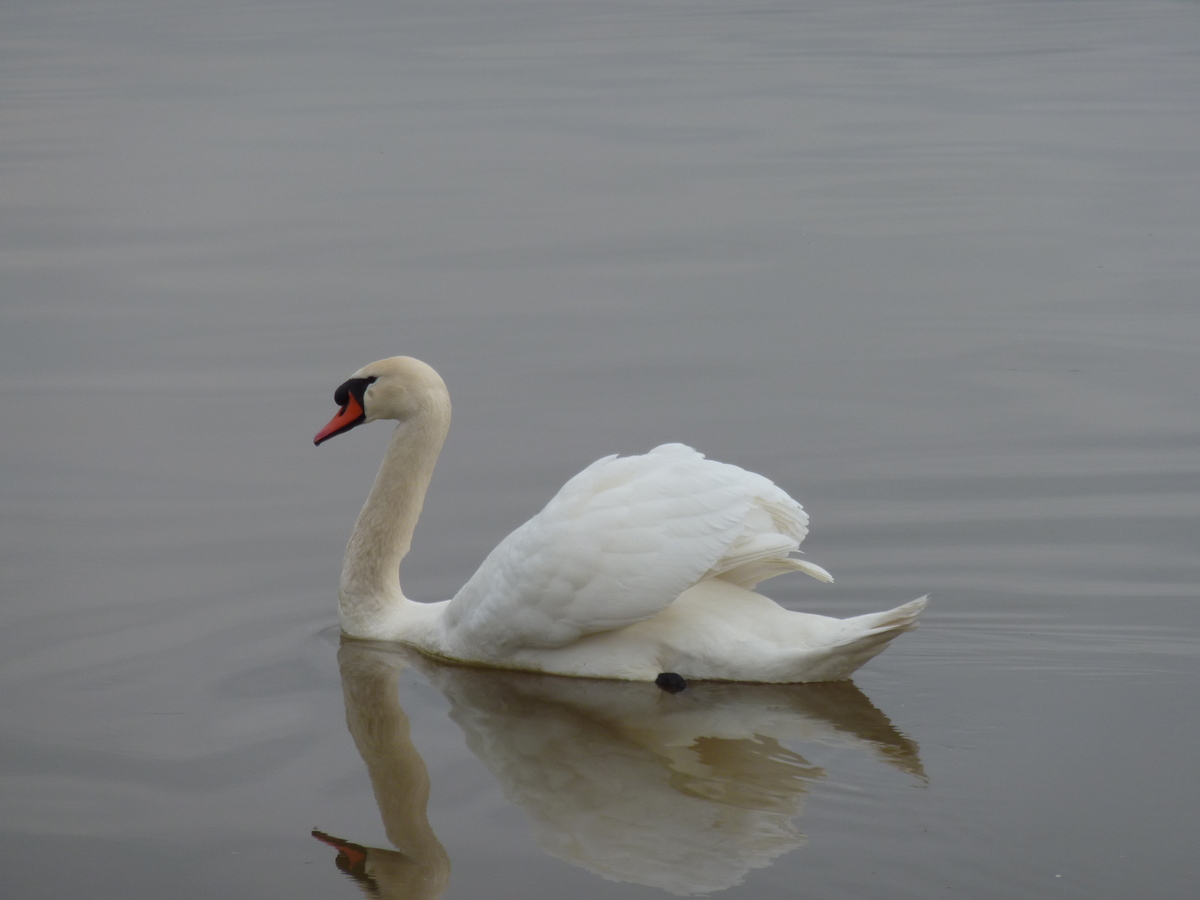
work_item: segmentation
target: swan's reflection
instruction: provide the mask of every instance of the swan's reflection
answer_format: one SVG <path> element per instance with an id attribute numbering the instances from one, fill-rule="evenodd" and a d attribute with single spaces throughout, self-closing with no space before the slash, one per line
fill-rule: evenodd
<path id="1" fill-rule="evenodd" d="M 347 726 L 367 769 L 388 839 L 396 850 L 366 847 L 313 830 L 313 836 L 338 849 L 337 866 L 357 881 L 367 896 L 384 900 L 435 900 L 445 891 L 450 871 L 449 857 L 429 825 L 426 812 L 430 788 L 428 772 L 411 739 L 409 720 L 397 701 L 397 674 L 409 665 L 408 653 L 343 640 L 338 656 L 345 702 Z"/>
<path id="2" fill-rule="evenodd" d="M 462 729 L 471 750 L 496 777 L 508 800 L 528 813 L 538 843 L 547 853 L 610 879 L 657 887 L 678 894 L 708 893 L 738 884 L 749 869 L 764 866 L 805 841 L 793 824 L 810 784 L 826 774 L 788 746 L 803 742 L 864 746 L 901 771 L 923 778 L 916 745 L 899 733 L 853 684 L 765 685 L 694 683 L 683 693 L 670 695 L 649 684 L 586 680 L 443 665 L 395 646 L 343 641 L 339 654 L 349 728 L 368 769 L 387 834 L 398 851 L 366 848 L 316 833 L 339 850 L 339 863 L 374 897 L 437 897 L 446 887 L 450 862 L 424 816 L 430 781 L 409 737 L 408 721 L 397 701 L 396 674 L 408 664 L 420 670 L 451 702 L 451 717 Z"/>

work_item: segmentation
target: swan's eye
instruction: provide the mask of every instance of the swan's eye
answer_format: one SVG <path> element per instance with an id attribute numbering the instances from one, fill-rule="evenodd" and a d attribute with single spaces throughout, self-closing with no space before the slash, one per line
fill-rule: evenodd
<path id="1" fill-rule="evenodd" d="M 349 398 L 353 395 L 362 406 L 365 389 L 377 380 L 376 375 L 365 378 L 353 378 L 346 381 L 335 390 L 335 401 L 339 407 L 345 408 L 349 402 Z"/>

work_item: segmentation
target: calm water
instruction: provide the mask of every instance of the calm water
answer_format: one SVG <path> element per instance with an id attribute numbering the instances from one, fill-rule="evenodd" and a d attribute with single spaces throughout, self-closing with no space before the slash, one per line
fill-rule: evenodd
<path id="1" fill-rule="evenodd" d="M 9 897 L 485 897 L 637 898 L 725 890 L 724 897 L 1193 897 L 1198 875 L 1200 713 L 1200 4 L 1151 0 L 819 0 L 783 3 L 689 0 L 233 3 L 216 0 L 12 0 L 0 14 L 0 293 L 4 532 L 0 553 L 0 883 Z M 925 622 L 845 684 L 787 688 L 700 686 L 672 698 L 651 688 L 447 670 L 383 647 L 338 646 L 334 609 L 341 553 L 389 434 L 379 425 L 313 449 L 310 437 L 333 413 L 332 390 L 364 362 L 404 352 L 430 361 L 451 386 L 456 418 L 405 573 L 413 597 L 450 597 L 493 545 L 593 458 L 679 440 L 772 477 L 812 512 L 809 556 L 838 576 L 835 586 L 789 577 L 767 585 L 784 605 L 841 616 L 882 609 L 931 591 Z M 344 875 L 312 829 L 342 840 Z"/>

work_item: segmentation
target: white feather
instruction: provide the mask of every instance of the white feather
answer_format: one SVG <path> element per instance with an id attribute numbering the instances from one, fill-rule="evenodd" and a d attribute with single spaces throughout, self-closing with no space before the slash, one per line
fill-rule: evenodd
<path id="1" fill-rule="evenodd" d="M 754 561 L 772 559 L 782 564 L 806 533 L 807 517 L 800 505 L 766 479 L 735 466 L 706 460 L 699 452 L 680 444 L 667 444 L 639 457 L 604 457 L 571 479 L 543 510 L 500 543 L 451 602 L 444 617 L 457 642 L 501 652 L 517 647 L 563 647 L 586 635 L 618 629 L 652 617 L 670 605 L 685 590 L 705 578 L 716 577 Z"/>

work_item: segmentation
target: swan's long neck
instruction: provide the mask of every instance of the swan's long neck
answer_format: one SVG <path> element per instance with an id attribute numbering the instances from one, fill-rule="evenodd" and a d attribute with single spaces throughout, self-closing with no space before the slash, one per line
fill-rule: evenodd
<path id="1" fill-rule="evenodd" d="M 397 426 L 370 494 L 358 518 L 346 551 L 341 579 L 340 614 L 343 631 L 359 637 L 381 637 L 380 628 L 387 624 L 392 631 L 408 610 L 415 618 L 423 618 L 421 604 L 414 604 L 402 595 L 399 578 L 400 563 L 410 549 L 412 537 L 432 474 L 450 422 L 450 403 L 445 394 L 426 398 L 419 411 Z"/>

